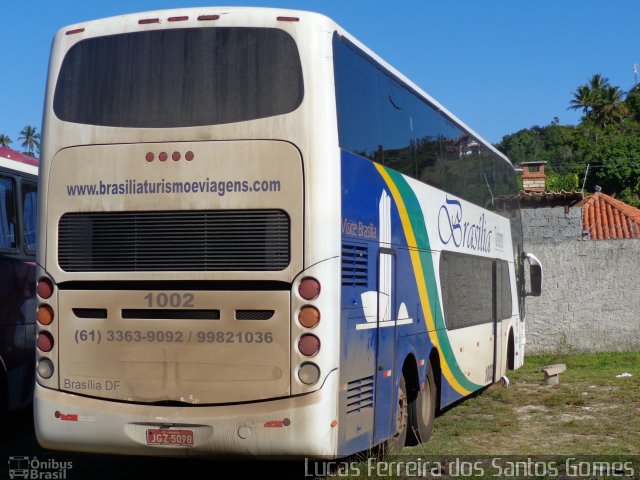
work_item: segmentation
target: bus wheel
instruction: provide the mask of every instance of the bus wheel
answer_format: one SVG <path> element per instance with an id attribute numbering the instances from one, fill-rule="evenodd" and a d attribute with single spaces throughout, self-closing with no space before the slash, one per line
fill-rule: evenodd
<path id="1" fill-rule="evenodd" d="M 419 391 L 416 397 L 408 406 L 409 417 L 413 439 L 418 443 L 423 443 L 428 441 L 432 434 L 436 408 L 437 398 L 437 389 L 434 378 L 433 369 L 429 363 L 427 374 L 426 385 L 424 391 Z"/>
<path id="2" fill-rule="evenodd" d="M 389 450 L 393 453 L 399 453 L 404 448 L 407 436 L 408 424 L 408 406 L 406 386 L 404 376 L 401 379 L 398 392 L 395 431 L 393 435 L 386 443 Z"/>

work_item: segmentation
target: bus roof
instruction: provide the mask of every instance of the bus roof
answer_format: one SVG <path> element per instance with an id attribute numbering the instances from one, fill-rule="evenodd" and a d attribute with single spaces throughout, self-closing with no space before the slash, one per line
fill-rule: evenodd
<path id="1" fill-rule="evenodd" d="M 0 167 L 6 168 L 34 175 L 38 174 L 39 159 L 21 153 L 6 147 L 0 147 Z"/>
<path id="2" fill-rule="evenodd" d="M 77 23 L 61 29 L 56 33 L 59 38 L 72 37 L 79 33 L 92 35 L 90 26 L 101 26 L 95 30 L 100 34 L 112 33 L 108 28 L 116 28 L 120 31 L 145 30 L 156 28 L 175 28 L 178 24 L 195 25 L 214 25 L 218 23 L 214 21 L 224 17 L 224 25 L 237 26 L 237 21 L 233 14 L 238 13 L 244 14 L 242 21 L 247 19 L 259 25 L 276 21 L 282 24 L 292 23 L 294 24 L 312 22 L 325 28 L 330 25 L 339 35 L 344 36 L 417 93 L 435 106 L 438 110 L 512 166 L 511 160 L 449 111 L 421 88 L 380 57 L 332 19 L 320 13 L 309 11 L 259 7 L 212 7 L 181 8 L 134 13 Z"/>

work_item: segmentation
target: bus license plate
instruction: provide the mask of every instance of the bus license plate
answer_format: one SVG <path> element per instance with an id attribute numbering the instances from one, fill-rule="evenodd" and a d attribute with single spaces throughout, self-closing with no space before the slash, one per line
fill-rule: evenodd
<path id="1" fill-rule="evenodd" d="M 171 445 L 192 447 L 194 444 L 194 432 L 191 430 L 178 430 L 156 429 L 148 429 L 146 433 L 147 441 L 147 445 Z"/>

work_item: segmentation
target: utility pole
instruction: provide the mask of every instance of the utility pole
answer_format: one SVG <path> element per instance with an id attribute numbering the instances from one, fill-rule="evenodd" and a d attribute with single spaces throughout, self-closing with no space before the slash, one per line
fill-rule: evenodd
<path id="1" fill-rule="evenodd" d="M 587 164 L 584 178 L 582 186 L 582 195 L 584 195 L 584 190 L 588 174 L 589 170 L 590 164 Z"/>

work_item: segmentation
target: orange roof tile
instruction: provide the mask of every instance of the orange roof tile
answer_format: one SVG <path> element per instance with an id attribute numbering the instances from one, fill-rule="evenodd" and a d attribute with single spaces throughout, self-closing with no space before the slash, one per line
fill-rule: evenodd
<path id="1" fill-rule="evenodd" d="M 583 230 L 588 236 L 587 238 L 594 240 L 611 239 L 619 239 L 640 238 L 640 210 L 601 192 L 597 192 L 586 197 L 580 204 L 583 208 Z"/>

